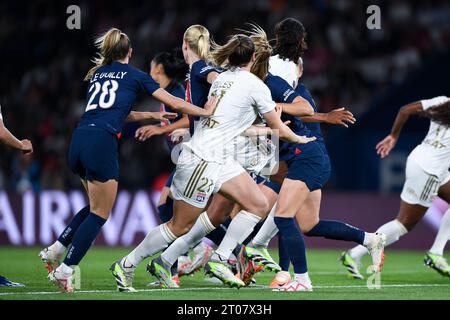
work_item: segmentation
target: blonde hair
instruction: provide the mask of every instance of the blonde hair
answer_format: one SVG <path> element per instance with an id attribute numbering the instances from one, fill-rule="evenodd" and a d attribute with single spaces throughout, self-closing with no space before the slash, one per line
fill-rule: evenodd
<path id="1" fill-rule="evenodd" d="M 269 60 L 272 53 L 272 48 L 270 45 L 265 32 L 262 28 L 255 24 L 250 24 L 251 30 L 245 32 L 249 35 L 255 46 L 255 61 L 251 68 L 251 72 L 263 80 L 267 77 L 269 70 Z"/>
<path id="2" fill-rule="evenodd" d="M 99 37 L 95 41 L 95 45 L 98 50 L 97 56 L 92 59 L 92 62 L 96 65 L 92 68 L 91 68 L 84 79 L 86 81 L 90 80 L 98 68 L 104 65 L 111 64 L 113 61 L 123 59 L 127 56 L 130 48 L 131 47 L 131 43 L 127 35 L 120 30 L 116 28 L 111 28 L 105 33 Z"/>
<path id="3" fill-rule="evenodd" d="M 206 27 L 199 25 L 191 25 L 185 32 L 183 38 L 189 46 L 191 50 L 192 50 L 203 60 L 209 60 L 210 56 L 210 34 Z"/>
<path id="4" fill-rule="evenodd" d="M 225 45 L 219 45 L 215 43 L 212 44 L 213 49 L 211 53 L 211 57 L 214 64 L 224 68 L 237 67 L 245 65 L 249 63 L 255 51 L 255 47 L 250 37 L 246 35 L 242 34 L 238 34 L 232 36 Z"/>

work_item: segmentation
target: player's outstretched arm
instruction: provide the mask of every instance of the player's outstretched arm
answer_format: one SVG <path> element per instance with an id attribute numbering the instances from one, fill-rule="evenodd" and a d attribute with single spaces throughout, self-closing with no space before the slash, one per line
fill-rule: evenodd
<path id="1" fill-rule="evenodd" d="M 313 108 L 307 100 L 299 96 L 294 99 L 292 103 L 277 103 L 277 106 L 282 108 L 282 111 L 287 114 L 298 117 L 309 116 L 313 116 L 314 114 L 314 110 Z"/>
<path id="2" fill-rule="evenodd" d="M 301 117 L 302 121 L 306 123 L 310 122 L 319 123 L 324 123 L 343 126 L 347 128 L 349 124 L 353 124 L 357 121 L 354 116 L 350 111 L 345 108 L 339 108 L 331 111 L 327 113 L 315 113 L 311 116 Z"/>
<path id="3" fill-rule="evenodd" d="M 31 154 L 33 151 L 33 149 L 31 141 L 26 139 L 21 141 L 16 138 L 4 125 L 3 121 L 1 119 L 0 121 L 0 142 L 6 145 L 16 149 L 21 150 L 26 154 Z"/>
<path id="4" fill-rule="evenodd" d="M 274 130 L 278 130 L 279 138 L 286 141 L 299 144 L 305 144 L 316 140 L 316 138 L 314 137 L 299 136 L 294 133 L 286 124 L 282 122 L 279 116 L 275 110 L 264 113 L 263 115 L 266 120 L 269 127 Z"/>
<path id="5" fill-rule="evenodd" d="M 173 109 L 179 112 L 190 115 L 206 117 L 212 115 L 216 106 L 217 98 L 213 97 L 205 104 L 204 109 L 191 104 L 179 98 L 172 95 L 163 89 L 160 88 L 153 92 L 153 96 L 161 102 L 168 105 Z"/>
<path id="6" fill-rule="evenodd" d="M 423 109 L 421 101 L 417 101 L 401 107 L 397 115 L 392 128 L 391 133 L 376 145 L 376 152 L 382 159 L 387 156 L 390 152 L 395 146 L 398 139 L 401 131 L 404 125 L 407 121 L 411 115 L 417 115 L 424 110 Z"/>
<path id="7" fill-rule="evenodd" d="M 130 113 L 126 119 L 126 121 L 130 122 L 135 121 L 154 120 L 158 120 L 164 122 L 168 122 L 169 119 L 173 119 L 177 117 L 177 113 L 165 112 L 144 112 L 132 111 Z"/>
<path id="8" fill-rule="evenodd" d="M 135 137 L 136 138 L 141 141 L 146 141 L 151 137 L 157 135 L 167 134 L 172 132 L 178 129 L 185 128 L 189 128 L 189 120 L 187 115 L 183 115 L 183 117 L 177 121 L 173 123 L 164 126 L 156 125 L 149 125 L 143 126 L 136 130 Z"/>

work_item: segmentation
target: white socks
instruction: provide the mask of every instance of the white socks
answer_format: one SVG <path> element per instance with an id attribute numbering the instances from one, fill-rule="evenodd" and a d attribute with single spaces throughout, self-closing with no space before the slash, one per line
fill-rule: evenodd
<path id="1" fill-rule="evenodd" d="M 373 240 L 373 237 L 376 235 L 373 233 L 369 233 L 365 232 L 364 241 L 363 239 L 363 244 L 365 247 L 370 246 Z"/>
<path id="2" fill-rule="evenodd" d="M 441 221 L 439 230 L 432 247 L 429 251 L 430 253 L 438 255 L 443 255 L 444 248 L 447 242 L 450 238 L 450 209 L 448 209 L 444 215 Z"/>
<path id="3" fill-rule="evenodd" d="M 308 272 L 300 274 L 295 274 L 294 277 L 294 279 L 300 283 L 305 284 L 311 284 L 311 280 L 310 280 Z"/>
<path id="4" fill-rule="evenodd" d="M 246 211 L 242 210 L 232 220 L 228 228 L 224 238 L 215 253 L 223 258 L 228 259 L 232 252 L 238 244 L 242 244 L 245 239 L 251 234 L 255 226 L 261 219 L 261 217 Z"/>
<path id="5" fill-rule="evenodd" d="M 188 251 L 190 247 L 201 241 L 205 236 L 217 228 L 210 222 L 210 221 L 206 212 L 203 212 L 199 217 L 194 225 L 190 231 L 186 234 L 180 237 L 169 246 L 161 255 L 162 260 L 169 265 L 173 265 L 177 259 Z"/>
<path id="6" fill-rule="evenodd" d="M 166 224 L 163 224 L 150 231 L 142 242 L 126 257 L 128 262 L 136 266 L 146 258 L 155 254 L 166 248 L 170 244 L 178 238 L 169 230 Z"/>
<path id="7" fill-rule="evenodd" d="M 70 266 L 65 265 L 67 264 L 62 263 L 61 264 L 57 269 L 56 271 L 63 274 L 64 276 L 68 276 L 73 274 L 74 269 Z"/>
<path id="8" fill-rule="evenodd" d="M 251 246 L 258 247 L 266 247 L 268 246 L 271 239 L 278 233 L 278 229 L 276 225 L 274 220 L 274 216 L 277 204 L 278 203 L 275 203 L 268 216 L 260 229 L 257 234 L 254 238 L 251 243 Z"/>
<path id="9" fill-rule="evenodd" d="M 48 247 L 48 250 L 52 251 L 55 255 L 59 256 L 63 255 L 66 249 L 67 249 L 63 244 L 58 241 L 52 244 L 52 245 Z"/>
<path id="10" fill-rule="evenodd" d="M 404 225 L 397 220 L 393 220 L 381 226 L 377 231 L 386 235 L 386 246 L 387 246 L 397 241 L 400 237 L 404 235 L 408 232 Z M 358 261 L 368 252 L 366 247 L 359 245 L 350 250 L 349 253 L 352 258 Z"/>

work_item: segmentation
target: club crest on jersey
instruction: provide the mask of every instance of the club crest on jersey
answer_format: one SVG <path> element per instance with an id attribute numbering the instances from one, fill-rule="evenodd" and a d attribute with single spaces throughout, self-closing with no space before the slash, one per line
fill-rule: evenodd
<path id="1" fill-rule="evenodd" d="M 204 202 L 206 198 L 206 193 L 202 192 L 198 192 L 196 197 L 196 201 L 200 202 Z"/>

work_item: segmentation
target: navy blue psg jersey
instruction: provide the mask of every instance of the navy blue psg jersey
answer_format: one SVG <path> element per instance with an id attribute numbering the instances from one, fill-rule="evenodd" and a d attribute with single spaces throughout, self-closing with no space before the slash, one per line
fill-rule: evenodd
<path id="1" fill-rule="evenodd" d="M 160 88 L 158 83 L 153 80 L 149 75 L 127 64 L 123 64 L 119 62 L 114 62 L 109 65 L 104 65 L 97 69 L 89 83 L 87 91 L 87 103 L 85 112 L 82 117 L 79 124 L 80 127 L 87 126 L 96 126 L 106 130 L 114 134 L 119 134 L 122 130 L 125 120 L 131 111 L 132 106 L 135 104 L 136 95 L 142 91 L 151 96 L 156 90 Z"/>
<path id="2" fill-rule="evenodd" d="M 209 73 L 214 72 L 220 72 L 219 69 L 206 63 L 206 60 L 197 60 L 191 67 L 190 73 L 188 74 L 188 78 L 186 92 L 186 101 L 187 101 L 199 107 L 203 108 L 207 101 L 209 92 L 211 85 L 207 80 Z M 194 129 L 194 122 L 200 118 L 198 117 L 189 117 L 190 121 L 190 132 L 192 136 Z"/>
<path id="3" fill-rule="evenodd" d="M 299 83 L 295 90 L 298 94 L 309 102 L 313 108 L 315 112 L 318 112 L 318 109 L 313 98 L 311 94 L 307 88 L 303 83 Z M 316 123 L 310 122 L 312 123 L 307 123 L 305 124 L 311 132 L 311 135 L 316 137 L 318 142 L 319 142 L 324 145 L 324 139 L 322 134 L 321 129 L 320 123 Z"/>
<path id="4" fill-rule="evenodd" d="M 174 96 L 179 98 L 183 100 L 185 100 L 185 89 L 181 84 L 175 83 L 171 83 L 170 85 L 165 88 L 165 90 Z M 183 114 L 178 112 L 167 106 L 163 103 L 161 103 L 160 107 L 160 111 L 170 112 L 177 113 L 177 117 L 174 119 L 169 119 L 169 123 L 174 123 L 182 118 Z M 173 144 L 168 136 L 167 137 L 167 142 L 169 149 L 173 148 L 175 144 Z M 161 121 L 161 126 L 163 126 L 167 124 Z"/>
<path id="5" fill-rule="evenodd" d="M 265 80 L 265 83 L 268 87 L 270 89 L 273 101 L 277 103 L 292 103 L 295 99 L 295 98 L 300 96 L 285 80 L 278 76 L 275 76 L 269 73 Z M 311 136 L 311 132 L 301 120 L 300 118 L 284 113 L 283 112 L 281 118 L 283 122 L 287 121 L 291 121 L 289 125 L 290 129 L 298 135 L 303 136 Z M 285 160 L 291 156 L 291 152 L 292 146 L 290 143 L 284 141 L 280 141 L 280 160 Z"/>

